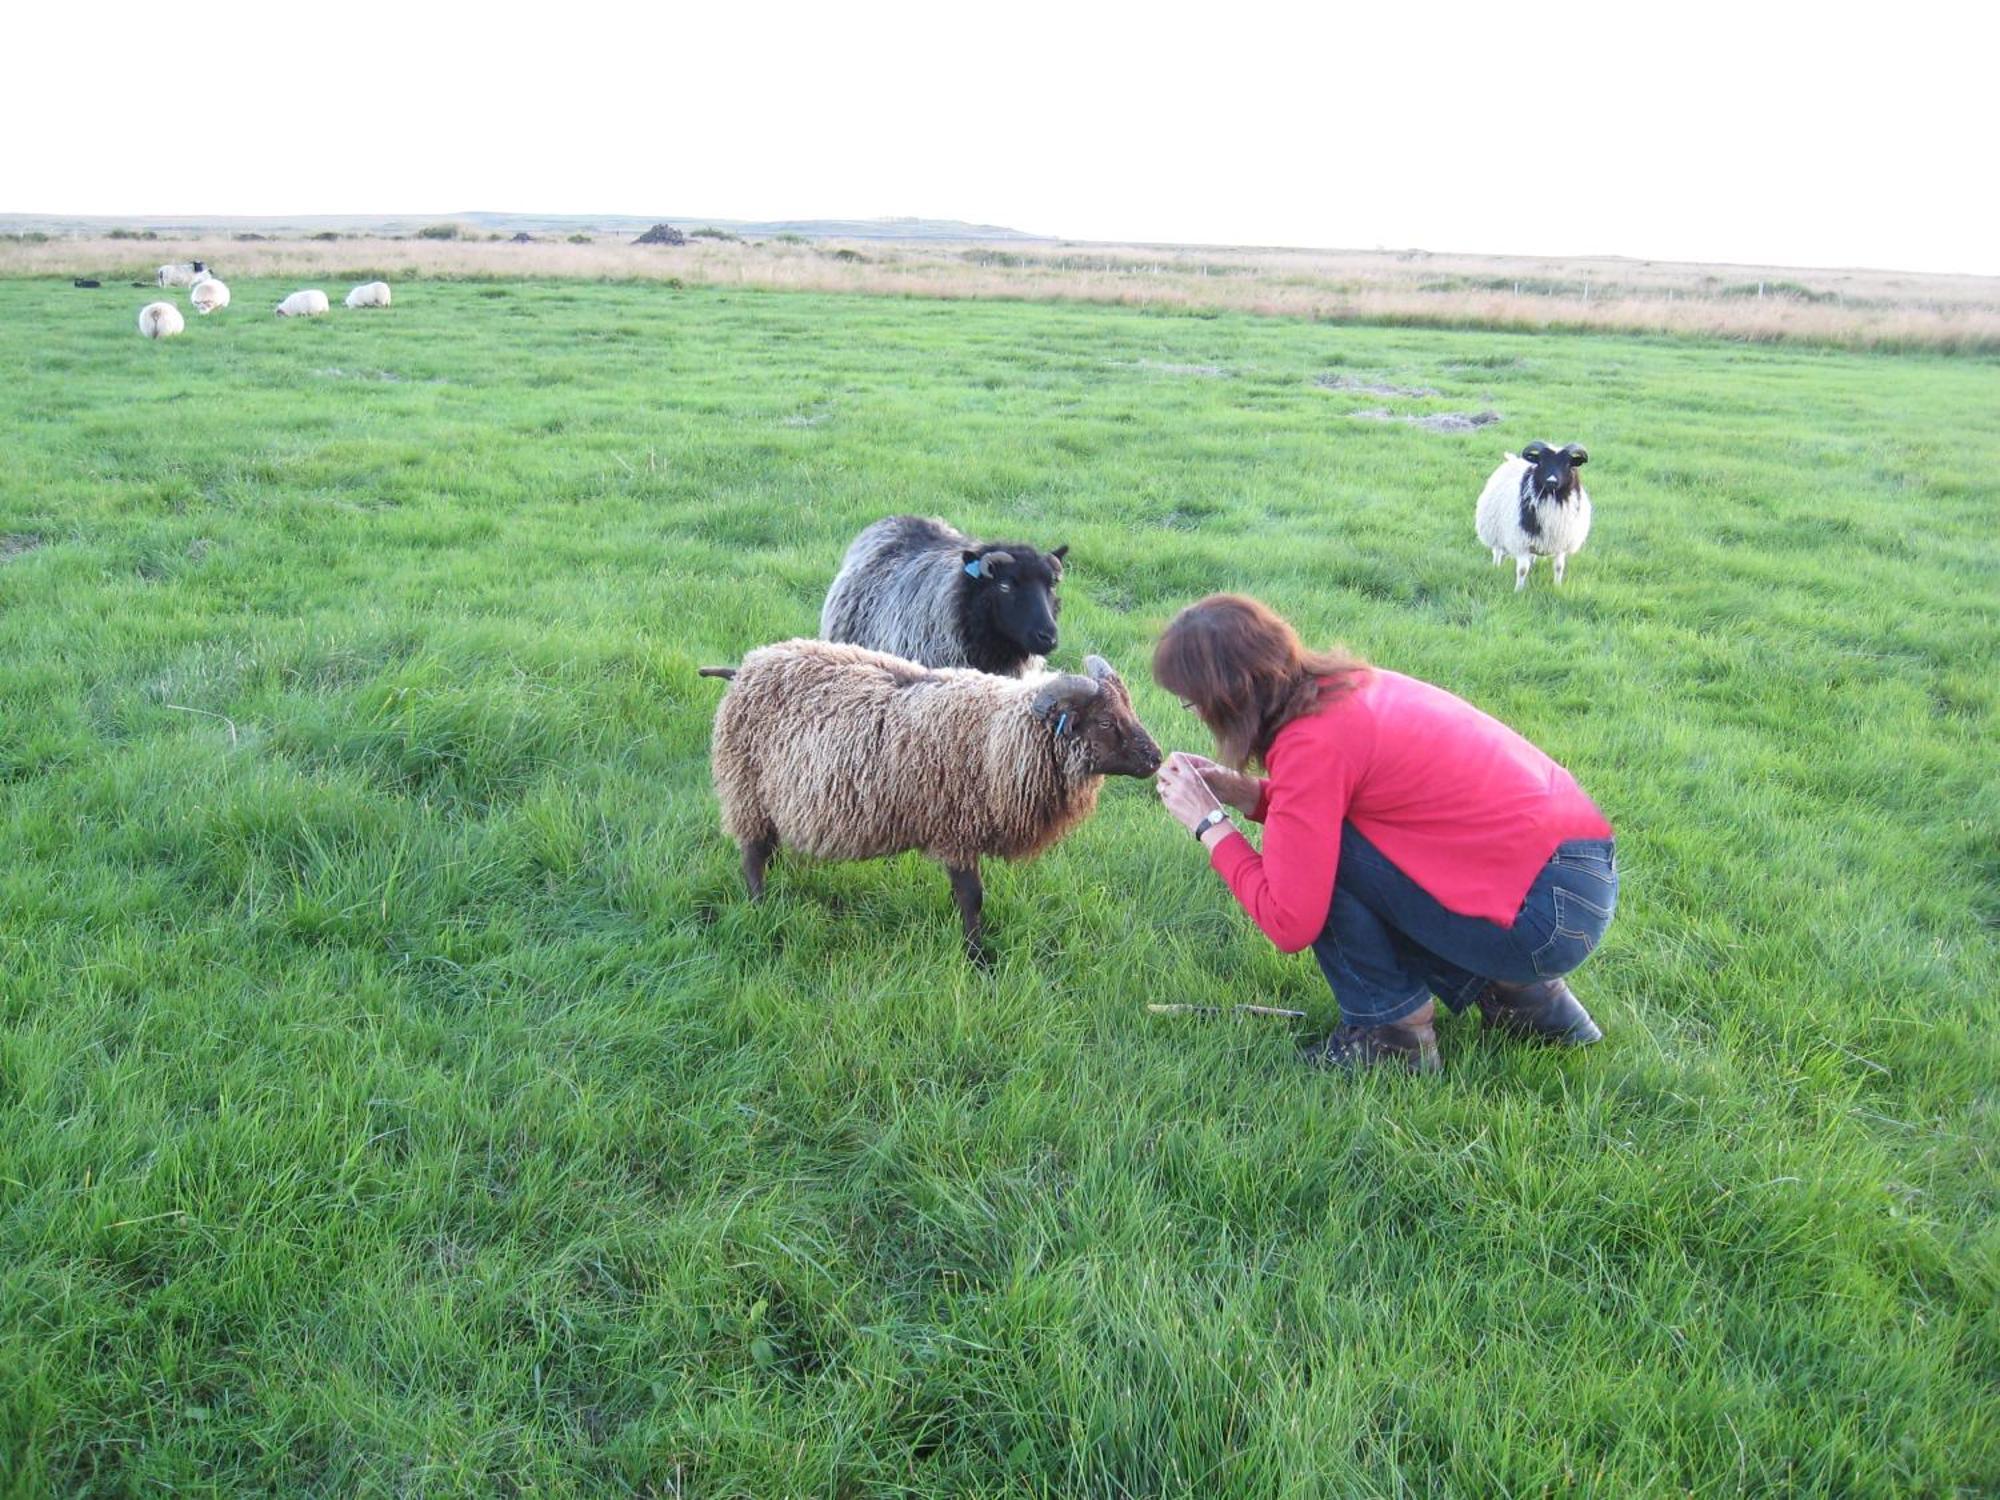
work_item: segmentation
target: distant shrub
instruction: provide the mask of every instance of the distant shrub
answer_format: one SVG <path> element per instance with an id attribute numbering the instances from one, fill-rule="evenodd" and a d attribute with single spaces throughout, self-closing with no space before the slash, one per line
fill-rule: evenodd
<path id="1" fill-rule="evenodd" d="M 233 239 L 238 242 L 263 242 L 270 238 L 262 234 L 253 232 L 241 232 L 233 235 Z"/>
<path id="2" fill-rule="evenodd" d="M 25 231 L 0 235 L 0 240 L 12 243 L 23 243 L 36 244 L 49 242 L 51 236 L 45 232 L 37 231 Z"/>
<path id="3" fill-rule="evenodd" d="M 688 231 L 688 237 L 740 243 L 742 239 L 738 235 L 713 226 L 707 226 Z"/>
<path id="4" fill-rule="evenodd" d="M 1728 285 L 1719 288 L 1715 295 L 1727 298 L 1746 298 L 1779 297 L 1811 303 L 1827 302 L 1837 300 L 1837 293 L 1818 291 L 1794 281 L 1772 281 Z"/>
<path id="5" fill-rule="evenodd" d="M 153 230 L 133 230 L 121 228 L 114 228 L 107 233 L 107 238 L 115 240 L 156 240 L 160 237 Z"/>
<path id="6" fill-rule="evenodd" d="M 416 238 L 430 240 L 456 240 L 462 237 L 461 225 L 453 223 L 441 223 L 425 226 L 416 231 Z"/>
<path id="7" fill-rule="evenodd" d="M 796 232 L 787 231 L 779 233 L 772 237 L 774 241 L 778 243 L 803 245 L 809 243 L 807 237 Z"/>
<path id="8" fill-rule="evenodd" d="M 589 244 L 594 243 L 593 237 L 587 234 L 579 233 L 574 233 L 568 236 L 568 242 L 575 244 Z"/>
<path id="9" fill-rule="evenodd" d="M 863 254 L 850 248 L 840 247 L 829 252 L 830 257 L 838 261 L 852 263 L 865 262 L 869 259 Z"/>
<path id="10" fill-rule="evenodd" d="M 1545 278 L 1494 276 L 1451 275 L 1426 279 L 1419 283 L 1419 290 L 1429 292 L 1489 291 L 1548 297 L 1573 297 L 1591 294 L 1585 282 Z M 1599 287 L 1597 294 L 1602 296 L 1604 289 Z"/>
<path id="11" fill-rule="evenodd" d="M 343 237 L 337 232 L 329 230 L 315 233 L 308 238 L 318 241 L 332 242 L 339 240 Z"/>

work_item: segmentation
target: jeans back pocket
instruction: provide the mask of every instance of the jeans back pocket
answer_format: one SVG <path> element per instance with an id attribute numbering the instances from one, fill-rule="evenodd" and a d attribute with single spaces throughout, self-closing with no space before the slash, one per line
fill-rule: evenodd
<path id="1" fill-rule="evenodd" d="M 1589 956 L 1601 939 L 1611 919 L 1615 902 L 1616 884 L 1614 875 L 1609 883 L 1608 899 L 1613 905 L 1601 905 L 1566 885 L 1558 885 L 1553 892 L 1554 925 L 1550 938 L 1531 954 L 1536 974 L 1543 979 L 1555 978 L 1574 970 Z"/>

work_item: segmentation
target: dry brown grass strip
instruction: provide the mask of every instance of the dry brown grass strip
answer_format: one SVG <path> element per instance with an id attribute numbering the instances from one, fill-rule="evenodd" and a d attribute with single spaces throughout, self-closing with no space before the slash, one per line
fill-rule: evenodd
<path id="1" fill-rule="evenodd" d="M 139 242 L 82 237 L 0 242 L 0 276 L 98 276 L 110 284 L 147 279 L 161 263 L 202 257 L 227 277 L 287 278 L 339 285 L 382 276 L 388 280 L 522 278 L 676 281 L 680 284 L 942 298 L 1048 300 L 1315 319 L 1516 330 L 1593 330 L 1871 349 L 2000 353 L 2000 278 L 1850 270 L 1824 271 L 1601 259 L 1512 258 L 1445 254 L 930 242 L 694 242 L 682 247 L 648 247 L 608 239 L 589 244 L 362 238 L 238 242 L 219 236 Z"/>

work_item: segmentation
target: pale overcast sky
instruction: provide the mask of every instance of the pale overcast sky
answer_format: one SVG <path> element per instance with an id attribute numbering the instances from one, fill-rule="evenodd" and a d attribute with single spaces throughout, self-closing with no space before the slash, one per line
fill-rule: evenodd
<path id="1" fill-rule="evenodd" d="M 145 215 L 535 211 L 749 218 L 911 215 L 979 221 L 1076 238 L 1632 256 L 2000 273 L 1993 97 L 2000 74 L 2000 5 L 1919 1 L 1877 10 L 1821 5 L 1314 5 L 847 4 L 369 6 L 300 8 L 201 1 L 191 6 L 19 7 L 6 24 L 9 64 L 0 103 L 0 211 Z"/>

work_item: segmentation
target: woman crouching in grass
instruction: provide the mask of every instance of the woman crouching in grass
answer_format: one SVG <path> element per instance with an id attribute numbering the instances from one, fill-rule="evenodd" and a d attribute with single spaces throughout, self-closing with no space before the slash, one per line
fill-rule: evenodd
<path id="1" fill-rule="evenodd" d="M 1343 1024 L 1311 1053 L 1314 1061 L 1343 1069 L 1396 1060 L 1423 1072 L 1439 1067 L 1433 1024 L 1437 999 L 1456 1012 L 1477 1005 L 1486 1025 L 1516 1037 L 1573 1046 L 1599 1041 L 1602 1032 L 1561 979 L 1592 953 L 1611 919 L 1619 887 L 1611 826 L 1569 773 L 1521 736 L 1443 689 L 1339 654 L 1305 652 L 1291 625 L 1254 599 L 1216 594 L 1179 612 L 1157 645 L 1153 675 L 1209 726 L 1224 764 L 1184 752 L 1169 757 L 1157 778 L 1162 803 L 1207 848 L 1212 866 L 1274 945 L 1289 953 L 1311 946 L 1339 1004 Z M 1261 855 L 1232 824 L 1221 802 L 1264 825 Z M 1242 773 L 1251 762 L 1268 772 L 1264 781 Z"/>

